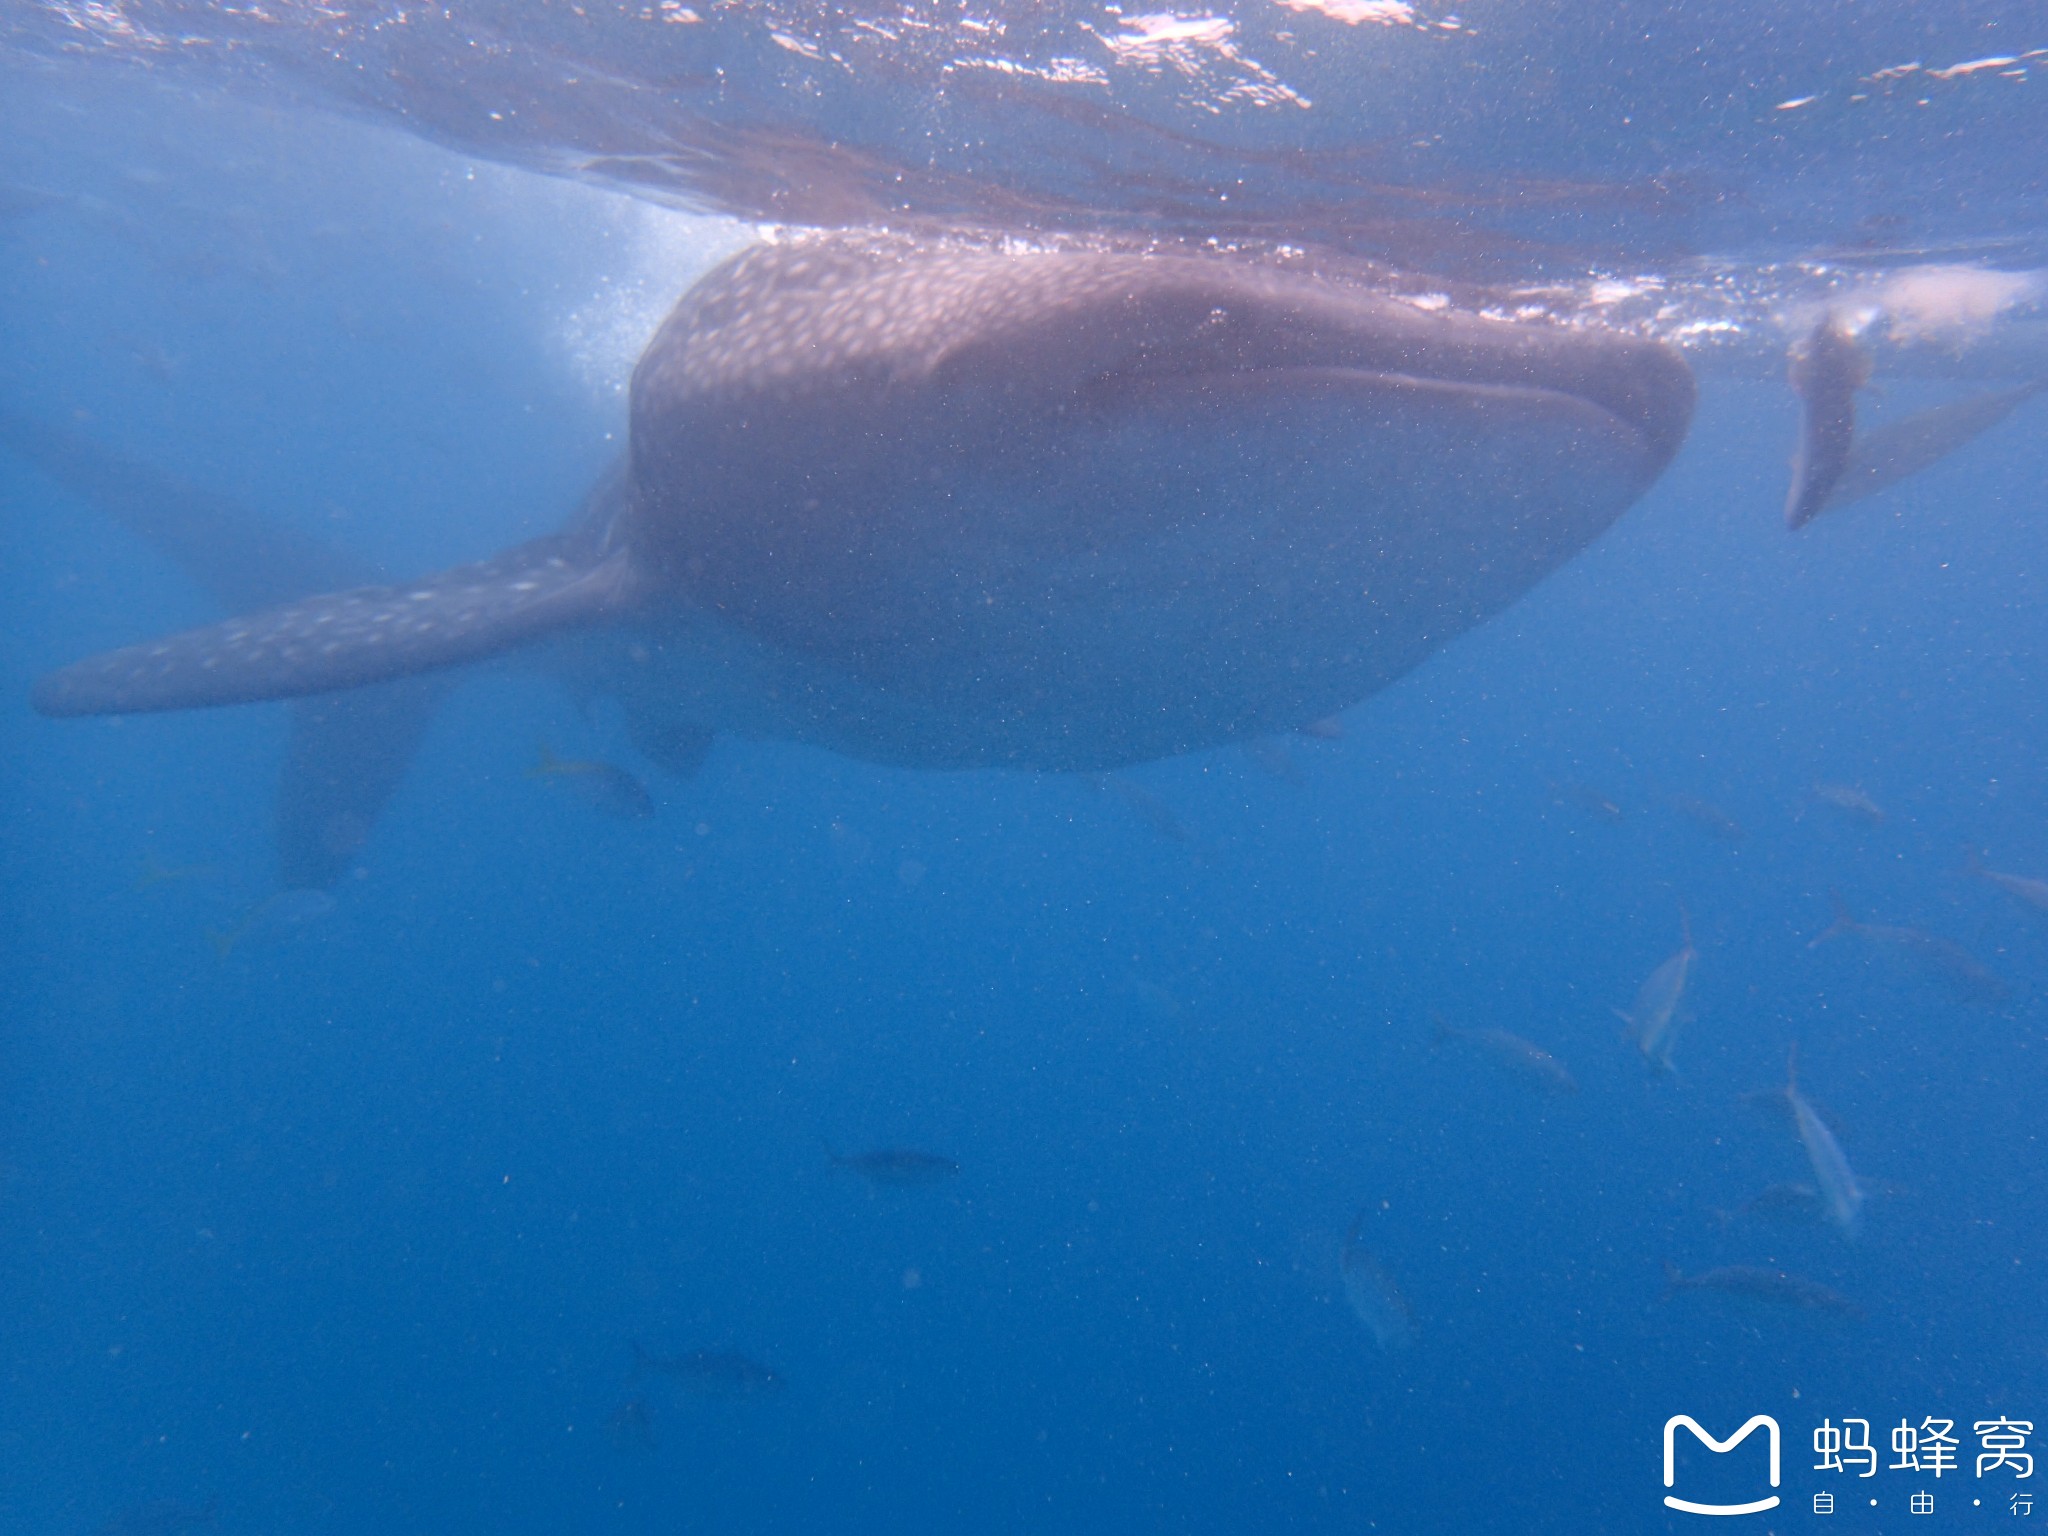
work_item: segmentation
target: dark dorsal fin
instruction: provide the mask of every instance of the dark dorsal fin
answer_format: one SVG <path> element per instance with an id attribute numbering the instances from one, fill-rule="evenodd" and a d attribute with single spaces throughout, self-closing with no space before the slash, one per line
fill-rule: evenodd
<path id="1" fill-rule="evenodd" d="M 457 567 L 405 585 L 361 588 L 313 597 L 81 661 L 40 679 L 31 695 L 36 708 L 49 715 L 115 714 L 180 709 L 298 697 L 389 681 L 489 657 L 540 635 L 602 618 L 625 603 L 633 582 L 629 557 L 620 550 L 591 565 L 572 559 L 562 541 L 550 538 L 523 545 L 491 560 Z"/>

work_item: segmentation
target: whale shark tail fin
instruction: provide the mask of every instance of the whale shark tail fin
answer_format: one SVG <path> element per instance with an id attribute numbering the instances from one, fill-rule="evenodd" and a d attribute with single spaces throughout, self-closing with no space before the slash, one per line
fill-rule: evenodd
<path id="1" fill-rule="evenodd" d="M 292 699 L 278 807 L 278 869 L 285 888 L 328 886 L 343 873 L 401 779 L 449 684 L 433 669 L 491 653 L 599 605 L 623 573 L 590 560 L 577 565 L 559 548 L 526 546 L 494 561 L 402 587 L 370 588 L 374 567 L 268 518 L 205 494 L 61 427 L 0 413 L 0 443 L 167 556 L 225 609 L 264 608 L 258 616 L 103 655 L 44 677 L 33 692 L 38 709 L 60 715 L 120 713 L 272 698 Z"/>
<path id="2" fill-rule="evenodd" d="M 460 566 L 411 583 L 326 593 L 86 659 L 47 675 L 34 686 L 31 700 L 40 712 L 58 716 L 154 712 L 303 697 L 409 677 L 493 656 L 542 635 L 608 616 L 625 601 L 632 577 L 630 560 L 623 550 L 586 565 L 559 539 L 524 544 L 492 560 Z"/>

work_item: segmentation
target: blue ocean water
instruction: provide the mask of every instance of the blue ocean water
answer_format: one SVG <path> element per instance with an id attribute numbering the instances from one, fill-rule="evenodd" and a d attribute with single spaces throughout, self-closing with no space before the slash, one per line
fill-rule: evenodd
<path id="1" fill-rule="evenodd" d="M 0 1528 L 27 1532 L 1661 1530 L 1699 1523 L 1662 1506 L 1659 1430 L 1681 1411 L 1725 1434 L 1756 1412 L 1785 1426 L 1784 1531 L 1831 1489 L 1857 1531 L 1915 1529 L 1905 1469 L 1857 1482 L 1811 1468 L 1819 1420 L 1955 1420 L 1964 1467 L 1934 1482 L 1944 1529 L 2008 1520 L 2017 1478 L 1973 1475 L 1976 1420 L 2048 1416 L 2043 919 L 1965 865 L 2048 876 L 2038 489 L 2048 477 L 2039 401 L 1961 453 L 1792 539 L 1779 521 L 1795 405 L 1776 369 L 1710 374 L 1682 457 L 1614 530 L 1525 600 L 1315 736 L 1084 777 L 879 769 L 792 744 L 723 740 L 692 781 L 647 772 L 614 717 L 507 669 L 456 691 L 332 907 L 264 921 L 282 723 L 271 708 L 80 722 L 33 716 L 32 679 L 79 655 L 216 616 L 179 571 L 21 454 L 4 454 L 7 968 L 0 1087 Z M 469 558 L 554 527 L 618 446 L 632 352 L 686 280 L 743 239 L 740 229 L 235 92 L 45 68 L 10 77 L 7 181 L 65 195 L 0 223 L 4 404 L 406 573 Z M 1813 1177 L 1784 1118 L 1743 1095 L 1782 1086 L 1795 1042 L 1800 1076 L 1870 1192 L 1858 1238 L 1731 1213 L 1770 1184 Z M 1614 1019 L 1688 930 L 1698 951 L 1675 1079 L 1651 1074 Z M 1856 915 L 1960 943 L 2001 985 L 1990 999 L 1884 942 L 1823 943 L 1834 890 Z M 645 772 L 658 814 L 622 821 L 530 773 L 540 746 Z M 1385 1353 L 1346 1306 L 1338 1252 L 1357 1229 L 1413 1312 L 1413 1344 Z M 1577 1094 L 1535 1094 L 1476 1048 L 1432 1045 L 1431 1015 L 1536 1041 L 1572 1071 Z M 1857 1316 L 1665 1285 L 1733 1263 L 1795 1272 L 1848 1298 Z M 634 1362 L 734 1350 L 777 1374 L 774 1390 L 708 1395 Z M 956 1159 L 956 1178 L 877 1187 L 829 1155 L 894 1145 Z M 1876 823 L 1815 792 L 1854 785 L 1885 812 Z M 1940 398 L 1926 379 L 1899 379 L 1887 408 Z M 1685 796 L 1719 807 L 1739 839 L 1678 808 Z"/>

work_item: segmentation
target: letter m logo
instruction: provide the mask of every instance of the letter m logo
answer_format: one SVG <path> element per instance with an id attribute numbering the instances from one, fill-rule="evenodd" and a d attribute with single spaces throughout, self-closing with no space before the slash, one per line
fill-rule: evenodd
<path id="1" fill-rule="evenodd" d="M 1767 1431 L 1769 1458 L 1769 1482 L 1772 1489 L 1780 1485 L 1780 1427 L 1774 1418 L 1763 1414 L 1754 1415 L 1726 1440 L 1716 1439 L 1689 1415 L 1679 1414 L 1668 1419 L 1663 1430 L 1663 1485 L 1670 1489 L 1676 1480 L 1675 1449 L 1676 1430 L 1682 1425 L 1711 1451 L 1717 1453 L 1728 1453 L 1761 1426 Z M 1728 1516 L 1756 1513 L 1775 1508 L 1781 1501 L 1776 1494 L 1754 1501 L 1737 1504 L 1705 1504 L 1682 1499 L 1666 1494 L 1664 1504 L 1675 1510 L 1703 1515 Z"/>

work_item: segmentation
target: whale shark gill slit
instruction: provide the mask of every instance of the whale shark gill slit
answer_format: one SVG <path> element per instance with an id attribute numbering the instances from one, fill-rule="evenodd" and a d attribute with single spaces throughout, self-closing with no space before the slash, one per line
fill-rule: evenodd
<path id="1" fill-rule="evenodd" d="M 287 698 L 352 688 L 487 658 L 542 634 L 601 619 L 624 608 L 633 583 L 629 557 L 620 550 L 589 566 L 576 561 L 559 538 L 521 546 L 489 561 L 456 567 L 418 582 L 325 594 L 86 659 L 48 675 L 34 686 L 33 704 L 46 715 L 65 716 L 176 710 Z"/>

